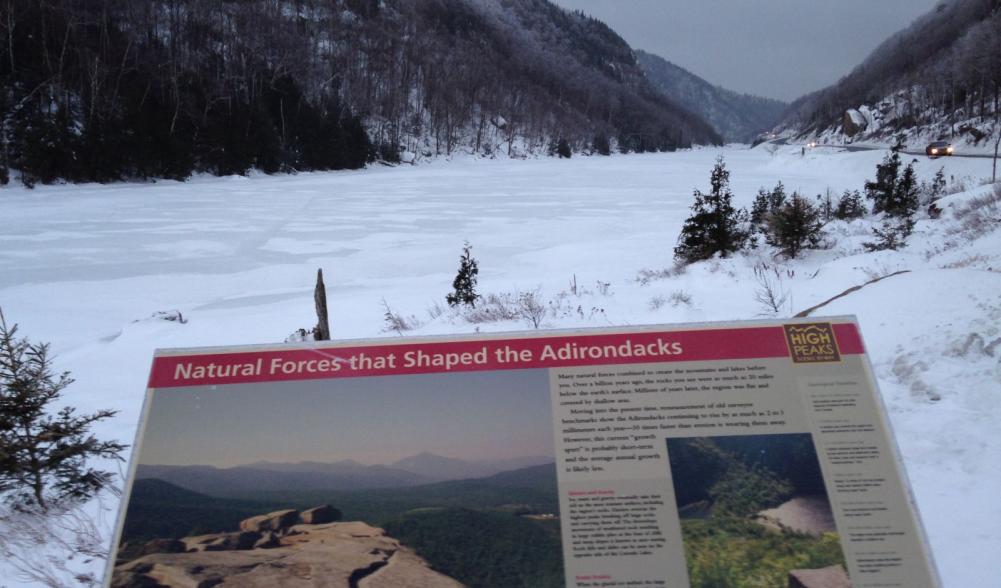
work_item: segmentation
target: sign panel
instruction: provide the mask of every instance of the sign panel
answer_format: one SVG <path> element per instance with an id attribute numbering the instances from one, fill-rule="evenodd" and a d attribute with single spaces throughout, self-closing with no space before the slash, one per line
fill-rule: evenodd
<path id="1" fill-rule="evenodd" d="M 216 349 L 159 351 L 156 355 L 106 586 L 415 586 L 650 587 L 692 588 L 726 586 L 918 588 L 939 586 L 854 318 L 811 319 L 802 321 L 711 324 Z"/>

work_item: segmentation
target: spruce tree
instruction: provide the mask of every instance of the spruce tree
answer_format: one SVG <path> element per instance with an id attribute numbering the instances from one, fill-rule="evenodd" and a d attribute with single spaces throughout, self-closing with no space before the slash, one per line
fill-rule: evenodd
<path id="1" fill-rule="evenodd" d="M 867 211 L 859 190 L 851 191 L 846 190 L 840 198 L 834 211 L 834 218 L 840 220 L 852 220 L 864 217 Z"/>
<path id="2" fill-rule="evenodd" d="M 886 155 L 882 163 L 877 165 L 876 177 L 875 181 L 865 183 L 866 198 L 873 202 L 872 213 L 877 214 L 886 210 L 887 204 L 893 201 L 897 185 L 901 163 L 899 154 L 893 150 L 890 154 Z"/>
<path id="3" fill-rule="evenodd" d="M 742 226 L 746 216 L 745 211 L 734 208 L 732 201 L 733 196 L 729 184 L 729 172 L 721 155 L 717 160 L 711 174 L 709 193 L 704 194 L 699 190 L 694 190 L 694 202 L 691 208 L 692 213 L 685 222 L 674 251 L 675 257 L 685 263 L 690 263 L 711 258 L 718 253 L 724 257 L 743 248 L 747 241 L 748 233 Z"/>
<path id="4" fill-rule="evenodd" d="M 595 135 L 592 144 L 592 151 L 597 154 L 606 156 L 610 155 L 611 149 L 610 142 L 608 136 L 602 133 Z"/>
<path id="5" fill-rule="evenodd" d="M 766 223 L 767 218 L 770 212 L 769 201 L 770 192 L 762 187 L 756 196 L 750 211 L 750 222 L 752 229 L 756 231 L 764 228 Z"/>
<path id="6" fill-rule="evenodd" d="M 824 195 L 817 195 L 819 213 L 822 220 L 826 223 L 834 219 L 834 213 L 836 205 L 833 200 L 830 188 L 828 188 Z"/>
<path id="7" fill-rule="evenodd" d="M 460 258 L 460 265 L 456 276 L 453 282 L 453 292 L 446 296 L 446 300 L 449 306 L 455 307 L 461 304 L 475 308 L 475 303 L 479 296 L 475 291 L 477 283 L 478 267 L 477 261 L 471 255 L 471 244 L 466 240 L 463 248 L 463 252 Z"/>
<path id="8" fill-rule="evenodd" d="M 785 203 L 786 197 L 784 184 L 780 180 L 774 189 L 769 191 L 764 188 L 761 188 L 753 203 L 750 215 L 750 223 L 753 230 L 766 230 L 769 216 L 779 210 Z"/>
<path id="9" fill-rule="evenodd" d="M 821 212 L 807 199 L 794 192 L 790 200 L 773 213 L 769 218 L 767 239 L 768 243 L 779 248 L 783 254 L 790 258 L 796 258 L 801 251 L 805 249 L 816 248 L 820 240 L 822 224 L 821 218 Z"/>
<path id="10" fill-rule="evenodd" d="M 914 215 L 918 209 L 920 200 L 919 187 L 914 166 L 914 161 L 908 164 L 896 185 L 893 194 L 893 198 L 885 205 L 884 210 L 888 215 L 898 217 L 910 217 Z"/>
<path id="11" fill-rule="evenodd" d="M 924 204 L 932 204 L 945 195 L 947 185 L 943 167 L 937 172 L 930 183 L 926 185 L 922 184 L 922 188 L 924 199 Z"/>
<path id="12" fill-rule="evenodd" d="M 892 185 L 881 186 L 878 198 L 874 199 L 873 212 L 884 212 L 882 227 L 872 229 L 877 241 L 863 244 L 870 251 L 891 249 L 895 250 L 905 246 L 907 237 L 913 232 L 915 224 L 914 216 L 919 206 L 919 188 L 914 167 L 914 160 L 907 165 L 902 174 L 897 177 L 896 169 L 893 170 L 894 180 Z M 899 168 L 899 159 L 895 152 L 892 157 L 897 159 L 896 168 Z M 885 171 L 885 179 L 889 179 L 891 171 Z M 893 165 L 892 160 L 888 164 L 884 160 L 884 165 Z M 880 174 L 878 170 L 877 183 Z M 869 186 L 868 182 L 866 186 L 868 192 Z"/>
<path id="13" fill-rule="evenodd" d="M 53 413 L 63 390 L 73 382 L 68 373 L 57 374 L 53 372 L 47 344 L 35 344 L 17 337 L 17 325 L 8 326 L 0 311 L 0 491 L 8 501 L 19 507 L 46 510 L 56 505 L 88 499 L 111 484 L 114 474 L 89 467 L 88 461 L 93 458 L 118 459 L 125 446 L 119 443 L 99 440 L 90 432 L 91 424 L 114 416 L 114 411 L 103 410 L 89 415 L 77 415 L 72 407 L 64 407 Z"/>
<path id="14" fill-rule="evenodd" d="M 556 147 L 556 151 L 557 155 L 561 158 L 571 158 L 572 152 L 569 144 L 565 138 L 560 138 Z"/>
<path id="15" fill-rule="evenodd" d="M 911 217 L 888 217 L 884 219 L 880 228 L 873 228 L 873 234 L 877 238 L 875 241 L 862 243 L 867 251 L 898 250 L 906 245 L 906 239 L 913 231 L 915 220 Z"/>

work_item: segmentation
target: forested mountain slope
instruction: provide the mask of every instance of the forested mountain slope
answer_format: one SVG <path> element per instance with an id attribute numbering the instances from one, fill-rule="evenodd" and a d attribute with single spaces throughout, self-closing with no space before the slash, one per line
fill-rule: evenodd
<path id="1" fill-rule="evenodd" d="M 432 157 L 460 151 L 517 155 L 554 149 L 561 141 L 572 150 L 607 151 L 609 143 L 627 151 L 659 150 L 721 141 L 708 124 L 656 93 L 644 77 L 629 46 L 602 22 L 540 0 L 263 0 L 204 2 L 192 0 L 64 0 L 57 2 L 26 0 L 0 6 L 0 108 L 3 112 L 1 181 L 9 168 L 19 169 L 25 182 L 98 181 L 158 177 L 184 178 L 197 170 L 226 175 L 256 168 L 266 172 L 360 167 L 374 158 L 389 160 Z"/>
<path id="2" fill-rule="evenodd" d="M 714 127 L 727 142 L 751 142 L 760 134 L 773 128 L 781 119 L 788 105 L 782 101 L 746 94 L 741 94 L 712 84 L 687 70 L 656 55 L 636 50 L 637 60 L 648 78 L 657 90 L 670 99 L 702 117 Z"/>
<path id="3" fill-rule="evenodd" d="M 832 140 L 888 140 L 902 135 L 905 140 L 945 138 L 975 146 L 984 144 L 997 129 L 1001 94 L 1001 2 L 997 0 L 949 0 L 941 4 L 883 43 L 858 67 L 831 87 L 803 97 L 792 104 L 781 127 L 795 134 L 813 135 Z"/>

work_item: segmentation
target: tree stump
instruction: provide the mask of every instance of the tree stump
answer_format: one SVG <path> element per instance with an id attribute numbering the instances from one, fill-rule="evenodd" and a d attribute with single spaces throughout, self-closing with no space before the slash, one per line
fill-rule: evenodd
<path id="1" fill-rule="evenodd" d="M 325 286 L 323 279 L 322 268 L 319 268 L 317 275 L 317 280 L 314 293 L 315 306 L 318 322 L 313 331 L 315 341 L 325 341 L 330 340 L 330 333 Z"/>

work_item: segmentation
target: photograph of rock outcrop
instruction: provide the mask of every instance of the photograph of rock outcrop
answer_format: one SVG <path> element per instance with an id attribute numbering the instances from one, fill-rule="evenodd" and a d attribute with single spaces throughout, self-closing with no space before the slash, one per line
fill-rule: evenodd
<path id="1" fill-rule="evenodd" d="M 277 388 L 262 384 L 164 390 L 153 394 L 114 564 L 113 588 L 242 586 L 417 587 L 499 586 L 564 587 L 559 514 L 547 374 L 534 371 L 502 372 L 296 382 Z"/>
<path id="2" fill-rule="evenodd" d="M 691 588 L 851 588 L 834 516 L 811 434 L 776 434 L 667 439 L 668 455 L 679 515 Z"/>

